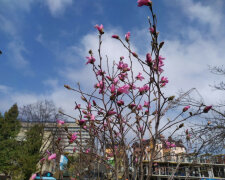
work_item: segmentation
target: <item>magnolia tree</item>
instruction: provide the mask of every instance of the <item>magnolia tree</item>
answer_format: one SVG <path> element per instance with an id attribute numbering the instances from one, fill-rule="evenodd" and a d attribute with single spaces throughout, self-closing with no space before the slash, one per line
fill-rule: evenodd
<path id="1" fill-rule="evenodd" d="M 211 107 L 203 105 L 197 109 L 192 109 L 192 113 L 189 105 L 182 107 L 178 107 L 179 111 L 175 110 L 179 101 L 190 92 L 185 93 L 178 97 L 165 95 L 166 86 L 169 81 L 167 77 L 165 77 L 163 68 L 165 59 L 160 52 L 165 42 L 159 42 L 159 32 L 157 28 L 157 20 L 150 0 L 138 0 L 138 7 L 144 6 L 149 8 L 151 18 L 148 18 L 149 28 L 149 35 L 151 38 L 151 44 L 144 60 L 137 53 L 133 51 L 131 44 L 131 36 L 130 32 L 126 33 L 124 39 L 115 34 L 111 37 L 121 44 L 127 51 L 128 57 L 125 59 L 122 53 L 120 59 L 111 63 L 108 57 L 103 58 L 101 49 L 104 44 L 102 40 L 104 33 L 103 25 L 96 25 L 99 39 L 98 50 L 98 54 L 94 54 L 92 50 L 89 51 L 86 64 L 94 72 L 96 81 L 92 90 L 82 90 L 79 84 L 77 88 L 70 87 L 69 85 L 65 85 L 66 89 L 79 93 L 83 102 L 82 105 L 76 102 L 75 109 L 78 112 L 76 117 L 67 116 L 73 118 L 78 125 L 90 135 L 88 142 L 83 145 L 81 133 L 73 133 L 69 131 L 64 121 L 59 120 L 58 125 L 68 133 L 68 143 L 76 145 L 74 152 L 82 158 L 79 165 L 74 167 L 74 173 L 82 177 L 86 167 L 90 170 L 97 164 L 103 166 L 106 170 L 107 179 L 119 179 L 120 176 L 123 179 L 133 178 L 138 179 L 151 178 L 153 171 L 154 161 L 159 159 L 158 154 L 161 149 L 157 146 L 163 134 L 168 134 L 171 138 L 180 131 L 186 121 L 202 113 L 208 112 Z M 50 161 L 65 153 L 62 146 L 45 159 Z M 165 145 L 169 149 L 177 146 L 168 140 Z M 139 147 L 138 153 L 134 153 L 134 143 Z M 136 63 L 140 66 L 140 72 L 136 73 Z M 146 141 L 149 148 L 146 161 Z M 144 163 L 148 170 L 147 173 L 144 169 Z M 85 168 L 81 168 L 81 163 L 85 164 Z"/>

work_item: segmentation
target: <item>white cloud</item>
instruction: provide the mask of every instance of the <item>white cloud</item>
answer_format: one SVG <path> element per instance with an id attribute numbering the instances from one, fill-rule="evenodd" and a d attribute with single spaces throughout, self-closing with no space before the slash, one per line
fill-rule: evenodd
<path id="1" fill-rule="evenodd" d="M 61 14 L 65 11 L 65 9 L 71 5 L 72 5 L 73 1 L 74 0 L 44 0 L 44 1 L 47 5 L 50 11 L 53 16 L 57 16 Z"/>
<path id="2" fill-rule="evenodd" d="M 0 92 L 5 93 L 5 94 L 9 91 L 10 91 L 11 88 L 7 86 L 4 85 L 0 85 Z"/>
<path id="3" fill-rule="evenodd" d="M 13 40 L 15 41 L 11 41 L 8 45 L 8 49 L 12 52 L 8 54 L 10 60 L 12 65 L 16 68 L 21 69 L 25 69 L 26 71 L 26 73 L 32 74 L 32 73 L 29 69 L 29 62 L 24 56 L 25 53 L 28 53 L 27 49 L 25 47 L 22 42 L 18 40 Z"/>
<path id="4" fill-rule="evenodd" d="M 187 1 L 183 0 L 176 1 L 181 5 L 183 11 L 186 15 L 186 16 L 192 20 L 196 20 L 201 23 L 209 25 L 212 31 L 214 31 L 214 32 L 218 30 L 222 20 L 223 20 L 222 13 L 220 8 L 221 4 L 219 3 L 215 3 L 211 4 L 211 1 L 209 5 L 205 4 L 202 3 L 204 2 L 198 2 L 191 0 Z"/>

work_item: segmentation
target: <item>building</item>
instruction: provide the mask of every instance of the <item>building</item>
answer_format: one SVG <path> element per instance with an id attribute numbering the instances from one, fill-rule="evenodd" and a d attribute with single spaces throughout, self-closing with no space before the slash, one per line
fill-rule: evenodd
<path id="1" fill-rule="evenodd" d="M 184 145 L 183 145 L 181 140 L 176 141 L 171 138 L 166 140 L 163 136 L 161 139 L 156 142 L 156 151 L 155 155 L 153 159 L 152 175 L 153 175 L 152 179 L 163 180 L 169 179 L 169 177 L 174 176 L 174 179 L 178 179 L 182 180 L 187 179 L 225 179 L 225 155 L 206 155 L 188 154 Z M 149 170 L 149 162 L 151 159 L 151 152 L 153 148 L 151 138 L 143 142 L 145 151 L 144 158 L 143 157 L 144 174 L 147 175 Z M 136 173 L 139 173 L 139 169 L 135 169 L 135 158 L 139 158 L 138 157 L 141 151 L 139 143 L 133 143 L 133 152 L 132 158 L 134 163 L 133 167 Z"/>
<path id="2" fill-rule="evenodd" d="M 90 137 L 88 133 L 78 125 L 76 123 L 70 122 L 66 122 L 62 127 L 58 127 L 56 122 L 21 122 L 21 128 L 17 138 L 18 141 L 22 141 L 26 140 L 26 133 L 29 129 L 31 127 L 37 124 L 43 125 L 44 131 L 44 133 L 42 141 L 42 146 L 40 150 L 43 154 L 47 152 L 47 151 L 54 152 L 55 152 L 59 149 L 57 148 L 64 149 L 63 152 L 69 155 L 73 155 L 74 148 L 79 150 L 79 148 L 76 143 L 69 143 L 68 134 L 72 134 L 76 132 L 78 137 L 77 140 L 78 144 L 82 144 L 82 146 L 86 146 L 87 142 Z M 42 169 L 40 164 L 38 164 L 39 168 L 43 171 L 47 171 L 53 173 L 59 169 L 59 165 L 54 162 L 56 161 L 45 161 L 42 167 Z M 58 145 L 56 145 L 57 140 L 59 141 Z"/>

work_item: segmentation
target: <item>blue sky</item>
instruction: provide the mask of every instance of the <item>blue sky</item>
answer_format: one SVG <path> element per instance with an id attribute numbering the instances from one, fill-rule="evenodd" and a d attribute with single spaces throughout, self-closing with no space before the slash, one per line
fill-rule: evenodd
<path id="1" fill-rule="evenodd" d="M 135 50 L 143 57 L 148 50 L 149 44 L 147 16 L 149 15 L 149 10 L 145 7 L 138 8 L 136 0 L 44 0 L 0 0 L 0 48 L 3 53 L 0 57 L 0 111 L 4 111 L 16 102 L 20 105 L 32 103 L 46 98 L 53 100 L 58 107 L 62 107 L 66 112 L 71 112 L 74 106 L 74 101 L 78 96 L 66 91 L 63 87 L 64 83 L 75 87 L 75 83 L 80 81 L 83 88 L 91 88 L 93 84 L 91 75 L 85 64 L 89 49 L 96 50 L 97 40 L 97 32 L 93 25 L 98 24 L 103 24 L 105 31 L 104 39 L 106 49 L 102 52 L 109 55 L 110 59 L 115 59 L 125 53 L 117 43 L 109 37 L 113 34 L 119 34 L 122 38 L 127 31 L 131 31 L 131 41 Z M 158 17 L 158 27 L 160 31 L 160 38 L 165 41 L 165 46 L 162 55 L 166 57 L 166 62 L 165 73 L 169 78 L 167 93 L 172 95 L 181 89 L 186 90 L 194 87 L 197 88 L 207 103 L 216 103 L 224 96 L 222 92 L 213 91 L 208 84 L 213 84 L 220 81 L 222 78 L 209 73 L 208 65 L 223 65 L 225 57 L 224 49 L 225 45 L 225 2 L 220 0 L 209 1 L 185 0 L 153 0 L 154 9 Z"/>

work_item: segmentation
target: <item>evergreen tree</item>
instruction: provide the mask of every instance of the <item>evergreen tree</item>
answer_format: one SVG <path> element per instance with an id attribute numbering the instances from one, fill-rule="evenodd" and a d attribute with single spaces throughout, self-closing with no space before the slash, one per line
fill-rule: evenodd
<path id="1" fill-rule="evenodd" d="M 20 149 L 20 156 L 19 161 L 22 166 L 22 170 L 25 179 L 29 179 L 30 175 L 34 172 L 36 172 L 37 165 L 41 157 L 41 154 L 40 149 L 42 145 L 43 130 L 43 126 L 37 124 L 33 126 L 26 132 L 26 137 Z"/>
<path id="2" fill-rule="evenodd" d="M 16 168 L 17 170 L 17 164 L 16 162 L 18 158 L 18 142 L 16 141 L 16 137 L 19 132 L 20 128 L 20 123 L 18 119 L 18 108 L 16 104 L 14 104 L 9 110 L 8 112 L 5 112 L 4 116 L 0 115 L 0 172 L 5 174 L 6 175 L 10 175 Z"/>

